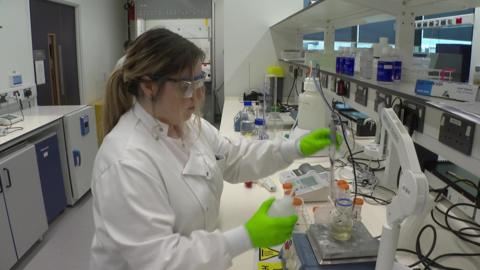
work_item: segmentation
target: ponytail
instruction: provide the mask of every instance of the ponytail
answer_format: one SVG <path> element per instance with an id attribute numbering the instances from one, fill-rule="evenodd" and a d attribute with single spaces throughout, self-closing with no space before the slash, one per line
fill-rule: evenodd
<path id="1" fill-rule="evenodd" d="M 133 107 L 133 96 L 128 91 L 126 84 L 123 79 L 123 69 L 119 68 L 114 71 L 110 76 L 107 84 L 105 100 L 103 115 L 103 125 L 104 135 L 108 134 L 112 130 L 119 120 L 122 115 Z"/>

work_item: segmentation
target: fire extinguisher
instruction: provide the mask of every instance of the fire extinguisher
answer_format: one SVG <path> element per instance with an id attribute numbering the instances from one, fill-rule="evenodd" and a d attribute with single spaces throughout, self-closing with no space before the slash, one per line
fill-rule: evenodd
<path id="1" fill-rule="evenodd" d="M 128 35 L 128 40 L 132 40 L 131 39 L 130 29 L 131 21 L 135 21 L 136 18 L 135 13 L 135 3 L 133 0 L 129 0 L 124 6 L 124 8 L 127 12 L 127 17 Z"/>

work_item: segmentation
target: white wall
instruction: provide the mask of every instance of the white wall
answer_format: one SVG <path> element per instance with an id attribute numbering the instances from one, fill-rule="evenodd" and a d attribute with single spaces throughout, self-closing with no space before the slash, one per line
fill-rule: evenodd
<path id="1" fill-rule="evenodd" d="M 263 86 L 264 76 L 267 67 L 278 62 L 269 28 L 272 25 L 299 10 L 303 7 L 303 0 L 265 0 L 261 1 L 249 0 L 238 1 L 236 0 L 225 0 L 224 7 L 224 34 L 225 96 L 238 96 L 249 89 L 249 65 L 250 67 L 250 88 L 259 88 Z"/>
<path id="2" fill-rule="evenodd" d="M 123 0 L 59 0 L 54 2 L 75 6 L 77 15 L 77 50 L 79 65 L 80 96 L 82 104 L 87 104 L 103 96 L 106 81 L 117 60 L 121 57 L 123 49 L 123 42 L 126 38 L 126 25 L 123 7 Z M 25 83 L 33 83 L 34 79 L 29 4 L 29 0 L 0 0 L 0 25 L 10 26 L 0 29 L 0 90 L 8 87 L 8 76 L 13 69 L 23 74 Z"/>
<path id="3" fill-rule="evenodd" d="M 480 8 L 476 8 L 475 11 L 475 20 L 473 29 L 472 44 L 471 66 L 470 73 L 470 77 L 469 82 L 473 84 L 473 77 L 475 70 L 475 66 L 480 66 Z"/>
<path id="4" fill-rule="evenodd" d="M 80 93 L 81 99 L 83 104 L 88 104 L 95 100 L 103 97 L 106 81 L 115 64 L 123 53 L 123 43 L 126 39 L 126 20 L 123 8 L 124 0 L 61 0 L 56 2 L 74 5 L 77 7 L 77 21 L 79 24 L 77 27 L 78 46 L 77 50 L 80 68 L 79 67 Z"/>
<path id="5" fill-rule="evenodd" d="M 23 75 L 23 85 L 34 85 L 34 78 L 30 22 L 28 0 L 0 0 L 0 25 L 3 28 L 0 28 L 0 91 L 10 88 L 9 77 L 13 71 Z"/>

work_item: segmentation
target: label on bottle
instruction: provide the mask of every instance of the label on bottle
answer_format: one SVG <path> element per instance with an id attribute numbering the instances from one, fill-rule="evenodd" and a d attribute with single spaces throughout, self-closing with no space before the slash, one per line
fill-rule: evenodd
<path id="1" fill-rule="evenodd" d="M 342 59 L 342 57 L 337 57 L 336 60 L 336 73 L 339 74 L 341 73 Z"/>
<path id="2" fill-rule="evenodd" d="M 343 73 L 347 75 L 352 76 L 354 75 L 355 62 L 355 58 L 353 57 L 346 57 L 344 58 L 343 69 Z"/>
<path id="3" fill-rule="evenodd" d="M 401 80 L 402 70 L 402 62 L 400 61 L 394 61 L 393 64 L 393 80 L 395 81 L 399 81 Z"/>
<path id="4" fill-rule="evenodd" d="M 389 61 L 378 61 L 377 76 L 377 81 L 384 82 L 392 82 L 393 80 L 393 63 Z"/>

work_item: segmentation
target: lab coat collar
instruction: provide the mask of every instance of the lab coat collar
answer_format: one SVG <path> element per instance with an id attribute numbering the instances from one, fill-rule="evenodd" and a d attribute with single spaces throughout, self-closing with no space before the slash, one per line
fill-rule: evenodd
<path id="1" fill-rule="evenodd" d="M 147 112 L 145 110 L 139 103 L 135 103 L 133 109 L 133 111 L 134 115 L 138 117 L 147 128 L 148 129 L 155 140 L 159 140 L 160 136 L 169 136 L 167 135 L 168 133 L 169 125 L 162 122 L 155 118 Z"/>

